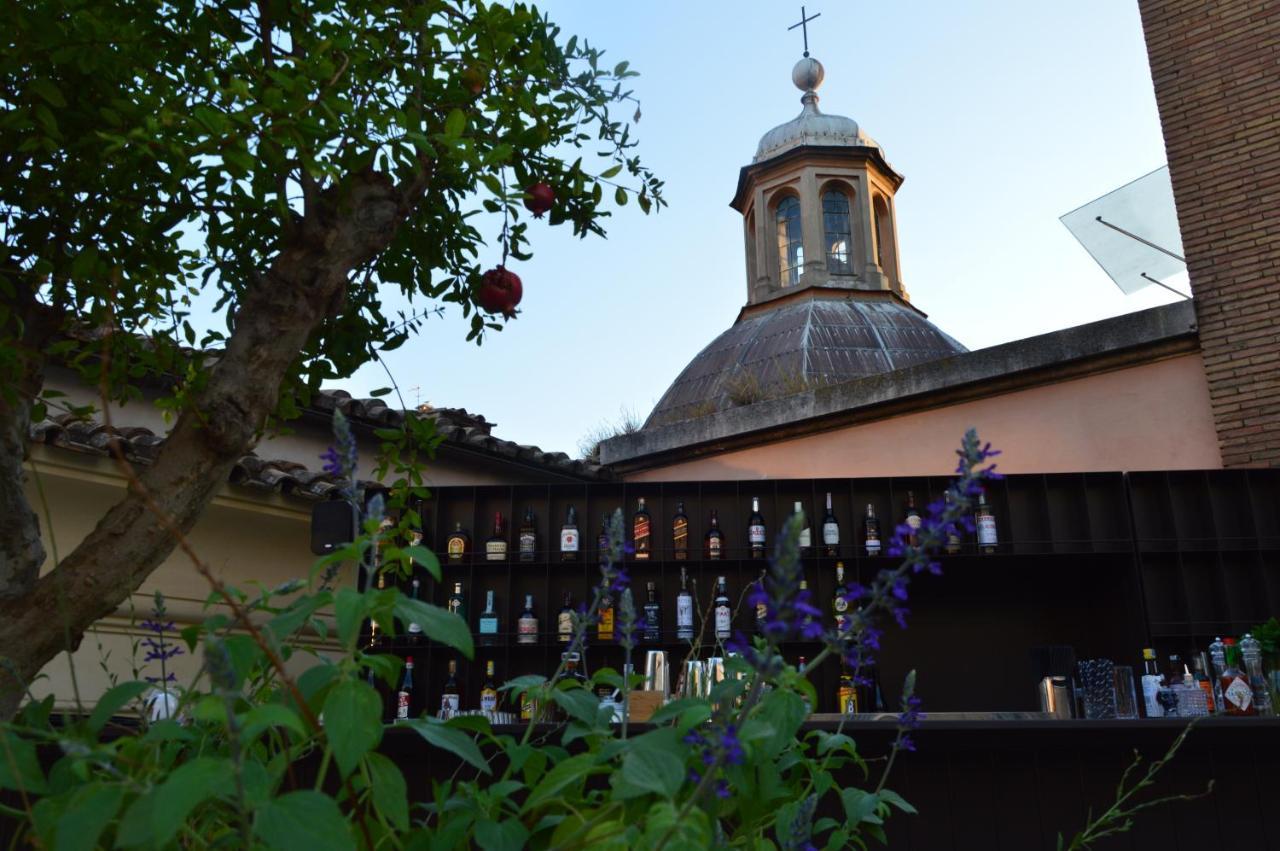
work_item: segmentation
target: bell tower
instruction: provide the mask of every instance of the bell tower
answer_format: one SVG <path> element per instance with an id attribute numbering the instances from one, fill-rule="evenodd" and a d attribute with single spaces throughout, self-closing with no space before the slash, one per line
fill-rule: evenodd
<path id="1" fill-rule="evenodd" d="M 813 286 L 856 291 L 887 291 L 907 300 L 900 276 L 894 197 L 904 178 L 889 165 L 879 144 L 864 133 L 854 119 L 820 112 L 817 93 L 825 74 L 822 64 L 807 53 L 792 69 L 792 81 L 802 92 L 802 111 L 797 117 L 768 131 L 761 139 L 752 163 L 741 169 L 732 207 L 743 215 L 747 276 L 747 304 L 754 305 Z"/>

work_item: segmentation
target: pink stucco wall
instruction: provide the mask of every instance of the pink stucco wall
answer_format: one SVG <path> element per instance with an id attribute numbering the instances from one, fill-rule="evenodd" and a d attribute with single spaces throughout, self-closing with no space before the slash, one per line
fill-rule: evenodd
<path id="1" fill-rule="evenodd" d="M 1006 473 L 1218 468 L 1222 466 L 1202 361 L 1197 353 L 987 398 L 673 464 L 630 474 L 628 480 L 668 481 L 687 480 L 944 475 L 954 471 L 954 452 L 965 429 L 976 426 L 981 437 L 1003 451 L 998 467 Z"/>

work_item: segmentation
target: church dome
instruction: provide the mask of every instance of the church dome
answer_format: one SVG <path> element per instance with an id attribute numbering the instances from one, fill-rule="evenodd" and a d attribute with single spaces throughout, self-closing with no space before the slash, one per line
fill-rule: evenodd
<path id="1" fill-rule="evenodd" d="M 922 313 L 891 294 L 853 293 L 811 289 L 760 310 L 748 312 L 695 356 L 664 394 L 645 423 L 645 428 L 698 417 L 721 410 L 888 372 L 967 351 L 962 345 L 930 323 Z"/>
<path id="2" fill-rule="evenodd" d="M 826 75 L 820 62 L 806 56 L 797 63 L 792 72 L 793 83 L 804 92 L 801 101 L 803 106 L 802 111 L 797 117 L 768 131 L 760 140 L 753 162 L 770 159 L 794 148 L 806 145 L 879 148 L 878 144 L 861 130 L 857 122 L 848 117 L 824 114 L 819 109 L 816 91 Z"/>

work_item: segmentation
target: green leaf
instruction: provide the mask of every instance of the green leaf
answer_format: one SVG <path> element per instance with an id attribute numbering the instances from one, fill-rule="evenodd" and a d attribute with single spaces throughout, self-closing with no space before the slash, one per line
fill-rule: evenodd
<path id="1" fill-rule="evenodd" d="M 573 717 L 588 724 L 593 724 L 596 720 L 600 707 L 599 701 L 593 693 L 581 688 L 572 689 L 557 689 L 552 692 L 552 699 Z"/>
<path id="2" fill-rule="evenodd" d="M 883 789 L 878 794 L 878 798 L 883 802 L 889 804 L 903 812 L 914 815 L 918 813 L 917 809 L 905 800 L 899 795 L 891 790 Z"/>
<path id="3" fill-rule="evenodd" d="M 90 716 L 88 723 L 90 730 L 94 733 L 99 733 L 109 720 L 122 708 L 151 687 L 148 682 L 130 681 L 116 686 L 108 690 L 99 700 Z"/>
<path id="4" fill-rule="evenodd" d="M 558 795 L 567 787 L 575 782 L 579 783 L 597 768 L 597 755 L 590 753 L 583 753 L 560 762 L 547 773 L 533 790 L 522 808 L 522 812 L 528 812 L 548 800 Z"/>
<path id="5" fill-rule="evenodd" d="M 306 737 L 306 728 L 302 720 L 292 709 L 280 704 L 262 704 L 252 708 L 244 717 L 242 737 L 245 742 L 252 741 L 270 727 L 283 727 L 301 737 Z"/>
<path id="6" fill-rule="evenodd" d="M 392 392 L 393 388 L 389 387 L 382 387 L 370 391 L 370 397 L 377 398 L 388 395 Z"/>
<path id="7" fill-rule="evenodd" d="M 615 202 L 620 206 L 624 206 L 627 202 L 628 198 L 626 190 L 620 186 L 615 189 Z"/>
<path id="8" fill-rule="evenodd" d="M 92 784 L 76 790 L 67 802 L 63 813 L 57 823 L 55 851 L 90 851 L 97 847 L 99 837 L 106 826 L 113 820 L 123 801 L 124 791 L 123 787 Z"/>
<path id="9" fill-rule="evenodd" d="M 680 719 L 676 727 L 684 730 L 710 718 L 712 713 L 709 703 L 703 699 L 695 698 L 682 698 L 670 702 L 654 713 L 650 720 L 650 724 L 657 724 L 664 723 L 674 718 Z"/>
<path id="10" fill-rule="evenodd" d="M 515 819 L 509 819 L 499 823 L 486 819 L 477 823 L 475 835 L 478 846 L 486 851 L 519 851 L 524 848 L 529 835 L 528 831 L 521 822 Z"/>
<path id="11" fill-rule="evenodd" d="M 392 826 L 401 831 L 407 831 L 409 824 L 409 811 L 406 780 L 400 770 L 392 760 L 380 753 L 370 752 L 365 760 L 370 774 L 371 793 L 374 805 Z"/>
<path id="12" fill-rule="evenodd" d="M 607 169 L 598 176 L 602 179 L 608 179 L 617 175 L 622 170 L 622 164 L 620 163 Z"/>
<path id="13" fill-rule="evenodd" d="M 864 822 L 871 824 L 881 824 L 882 820 L 875 814 L 879 801 L 875 794 L 866 791 L 855 787 L 849 787 L 841 790 L 841 798 L 848 824 L 857 825 Z"/>
<path id="14" fill-rule="evenodd" d="M 442 581 L 442 576 L 438 557 L 429 549 L 420 545 L 405 547 L 402 551 L 407 555 L 417 564 L 426 569 L 437 582 Z"/>
<path id="15" fill-rule="evenodd" d="M 24 791 L 28 793 L 43 793 L 47 791 L 46 778 L 39 762 L 35 746 L 31 741 L 11 732 L 4 732 L 3 737 L 4 751 L 0 752 L 0 788 Z"/>
<path id="16" fill-rule="evenodd" d="M 335 610 L 339 636 L 343 646 L 349 650 L 353 649 L 359 637 L 360 625 L 364 615 L 365 598 L 359 592 L 351 588 L 342 588 L 337 593 L 335 600 Z"/>
<path id="17" fill-rule="evenodd" d="M 624 757 L 620 773 L 623 783 L 615 787 L 615 794 L 623 798 L 635 797 L 635 790 L 654 793 L 670 798 L 679 790 L 685 778 L 683 762 L 665 751 L 647 749 L 633 750 Z"/>
<path id="18" fill-rule="evenodd" d="M 490 769 L 475 741 L 464 732 L 452 728 L 438 719 L 428 717 L 400 723 L 400 726 L 407 726 L 419 733 L 427 742 L 434 746 L 448 751 L 484 773 L 490 774 Z"/>
<path id="19" fill-rule="evenodd" d="M 802 698 L 796 693 L 781 689 L 772 690 L 763 698 L 757 711 L 752 717 L 770 725 L 775 732 L 773 736 L 758 743 L 756 747 L 763 759 L 770 760 L 777 758 L 781 751 L 793 742 L 796 733 L 808 715 L 808 710 Z"/>
<path id="20" fill-rule="evenodd" d="M 291 635 L 298 629 L 317 611 L 331 602 L 331 597 L 327 592 L 305 597 L 295 601 L 292 605 L 269 621 L 267 627 L 278 640 L 282 640 Z"/>
<path id="21" fill-rule="evenodd" d="M 194 809 L 207 799 L 231 792 L 234 782 L 234 768 L 229 758 L 199 757 L 178 767 L 153 793 L 154 804 L 150 809 L 151 840 L 158 846 L 166 845 L 177 833 Z"/>
<path id="22" fill-rule="evenodd" d="M 343 776 L 349 775 L 357 766 L 361 758 L 381 741 L 383 732 L 382 719 L 382 702 L 377 692 L 365 682 L 346 678 L 339 682 L 328 695 L 323 710 L 326 735 L 336 761 Z"/>
<path id="23" fill-rule="evenodd" d="M 474 645 L 469 626 L 461 617 L 440 607 L 399 595 L 394 603 L 394 615 L 407 623 L 418 623 L 422 628 L 423 632 L 429 639 L 446 644 L 456 649 L 469 659 L 474 657 Z"/>
<path id="24" fill-rule="evenodd" d="M 444 128 L 444 135 L 446 138 L 453 139 L 460 137 L 465 128 L 466 122 L 465 114 L 458 108 L 454 108 L 450 112 L 445 121 Z"/>
<path id="25" fill-rule="evenodd" d="M 65 98 L 55 84 L 48 80 L 44 79 L 34 79 L 28 84 L 32 91 L 39 95 L 51 105 L 57 108 L 65 108 L 67 105 Z"/>
<path id="26" fill-rule="evenodd" d="M 311 790 L 291 792 L 268 802 L 258 809 L 254 824 L 254 833 L 273 849 L 296 849 L 300 851 L 350 851 L 356 847 L 351 835 L 348 823 L 332 798 Z"/>

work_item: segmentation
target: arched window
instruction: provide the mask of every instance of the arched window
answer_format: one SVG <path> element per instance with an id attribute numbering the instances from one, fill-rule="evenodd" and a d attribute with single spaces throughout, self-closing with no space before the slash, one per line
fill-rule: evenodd
<path id="1" fill-rule="evenodd" d="M 887 277 L 893 282 L 896 278 L 896 254 L 893 242 L 893 228 L 887 204 L 882 196 L 877 195 L 874 200 L 873 206 L 875 233 L 876 262 Z"/>
<path id="2" fill-rule="evenodd" d="M 776 218 L 778 253 L 780 265 L 780 286 L 785 287 L 796 285 L 803 274 L 804 254 L 802 239 L 800 204 L 794 196 L 787 196 L 780 201 L 776 208 Z"/>
<path id="3" fill-rule="evenodd" d="M 850 222 L 850 205 L 847 197 L 842 191 L 830 190 L 823 194 L 822 199 L 824 234 L 824 244 L 827 257 L 827 267 L 829 273 L 847 275 L 852 273 L 850 260 L 852 240 Z"/>
<path id="4" fill-rule="evenodd" d="M 754 211 L 747 216 L 746 223 L 746 260 L 749 288 L 755 286 L 757 281 L 757 265 L 756 250 L 757 242 L 754 221 Z"/>

